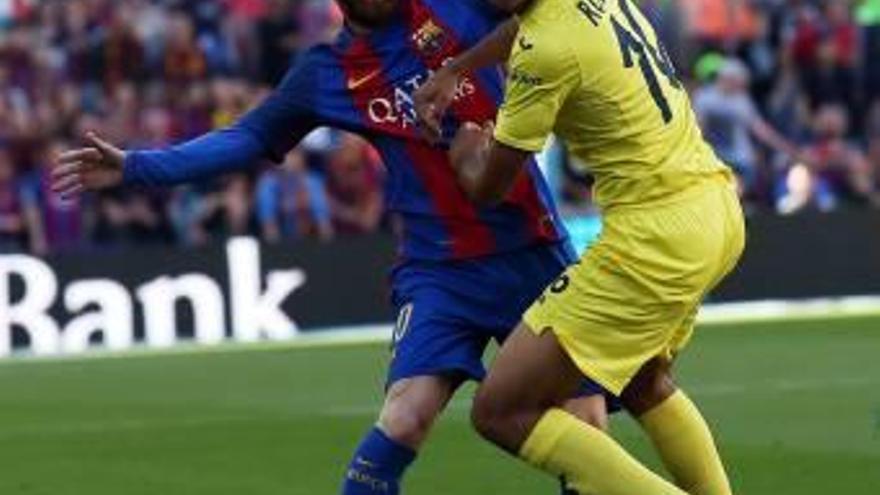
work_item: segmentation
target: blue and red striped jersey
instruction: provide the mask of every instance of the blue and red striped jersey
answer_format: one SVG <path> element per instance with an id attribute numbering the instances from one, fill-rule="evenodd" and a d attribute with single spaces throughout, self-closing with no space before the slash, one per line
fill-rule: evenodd
<path id="1" fill-rule="evenodd" d="M 127 182 L 152 184 L 175 182 L 182 174 L 190 178 L 241 166 L 243 149 L 278 160 L 315 127 L 326 126 L 352 131 L 366 138 L 378 150 L 387 169 L 386 196 L 387 209 L 402 220 L 400 253 L 405 259 L 446 260 L 471 258 L 515 250 L 529 245 L 560 242 L 567 237 L 543 177 L 534 160 L 528 163 L 507 198 L 496 208 L 479 208 L 467 199 L 448 161 L 446 146 L 428 144 L 419 133 L 411 95 L 443 63 L 473 45 L 495 28 L 502 18 L 480 0 L 402 0 L 396 20 L 363 36 L 345 28 L 333 43 L 316 46 L 303 53 L 276 90 L 266 100 L 230 128 L 212 134 L 225 135 L 223 143 L 209 135 L 169 150 L 130 153 L 126 165 Z M 503 73 L 496 67 L 462 77 L 455 102 L 444 122 L 445 133 L 451 136 L 464 121 L 483 122 L 493 120 L 503 96 Z M 189 171 L 165 170 L 168 160 L 176 158 Z M 209 148 L 219 155 L 209 159 L 192 154 Z M 220 162 L 238 161 L 227 167 Z M 230 149 L 234 141 L 238 149 Z"/>

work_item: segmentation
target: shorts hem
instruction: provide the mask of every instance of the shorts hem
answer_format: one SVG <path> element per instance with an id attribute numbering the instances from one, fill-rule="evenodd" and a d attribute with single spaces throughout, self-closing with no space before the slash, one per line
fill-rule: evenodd
<path id="1" fill-rule="evenodd" d="M 598 372 L 596 368 L 583 363 L 576 358 L 576 354 L 571 349 L 572 346 L 566 333 L 551 325 L 544 325 L 539 329 L 527 319 L 524 322 L 531 332 L 539 336 L 548 331 L 552 332 L 567 355 L 586 378 L 594 382 L 606 391 L 616 397 L 619 397 L 626 385 L 619 386 L 616 381 L 608 378 L 604 373 Z"/>

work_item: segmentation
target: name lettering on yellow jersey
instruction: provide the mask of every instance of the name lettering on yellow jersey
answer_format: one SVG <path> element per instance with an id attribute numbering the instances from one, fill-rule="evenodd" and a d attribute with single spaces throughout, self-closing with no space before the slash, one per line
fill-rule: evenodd
<path id="1" fill-rule="evenodd" d="M 598 27 L 600 22 L 603 18 L 607 11 L 606 6 L 608 0 L 580 0 L 577 4 L 578 9 L 594 26 Z"/>

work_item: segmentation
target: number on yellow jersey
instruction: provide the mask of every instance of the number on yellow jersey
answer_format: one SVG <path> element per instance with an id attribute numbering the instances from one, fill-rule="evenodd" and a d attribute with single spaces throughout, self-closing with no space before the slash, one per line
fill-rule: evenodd
<path id="1" fill-rule="evenodd" d="M 624 67 L 629 68 L 634 67 L 636 58 L 651 95 L 659 109 L 665 123 L 669 123 L 673 117 L 672 111 L 656 73 L 655 68 L 668 80 L 670 86 L 676 90 L 680 90 L 681 86 L 667 52 L 659 40 L 656 46 L 652 45 L 641 26 L 635 18 L 633 14 L 628 0 L 619 0 L 620 9 L 624 16 L 625 25 L 612 15 L 610 19 L 620 46 Z"/>

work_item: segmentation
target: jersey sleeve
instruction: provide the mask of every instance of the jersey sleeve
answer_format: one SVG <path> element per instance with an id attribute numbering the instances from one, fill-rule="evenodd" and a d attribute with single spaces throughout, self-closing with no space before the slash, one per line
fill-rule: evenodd
<path id="1" fill-rule="evenodd" d="M 269 157 L 278 162 L 310 132 L 322 124 L 317 107 L 318 103 L 318 69 L 310 52 L 306 53 L 288 72 L 274 92 L 260 105 L 245 115 L 239 122 L 240 126 L 247 129 L 260 139 L 267 151 Z"/>
<path id="2" fill-rule="evenodd" d="M 124 182 L 129 185 L 162 186 L 189 182 L 248 168 L 267 158 L 277 162 L 306 135 L 321 124 L 314 109 L 314 71 L 304 62 L 291 69 L 283 81 L 265 100 L 231 126 L 166 149 L 133 151 L 126 154 L 124 169 Z"/>
<path id="3" fill-rule="evenodd" d="M 559 112 L 568 96 L 580 81 L 579 67 L 573 54 L 563 44 L 547 40 L 534 40 L 527 34 L 520 33 L 517 37 L 510 60 L 504 102 L 497 117 L 495 139 L 503 144 L 520 150 L 536 152 L 541 150 L 552 132 Z"/>

